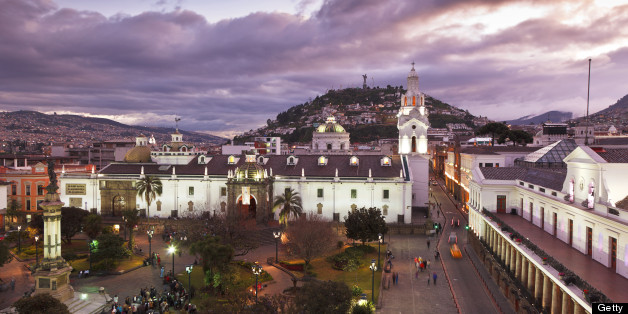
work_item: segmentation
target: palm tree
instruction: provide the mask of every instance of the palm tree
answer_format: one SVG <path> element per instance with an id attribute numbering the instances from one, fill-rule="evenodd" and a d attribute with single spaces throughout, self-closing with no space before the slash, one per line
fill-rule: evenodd
<path id="1" fill-rule="evenodd" d="M 301 215 L 303 211 L 301 198 L 298 194 L 300 193 L 294 191 L 292 188 L 288 188 L 283 195 L 276 196 L 275 200 L 273 204 L 273 214 L 277 209 L 281 208 L 279 215 L 280 221 L 287 225 L 288 218 L 291 214 L 297 217 Z"/>
<path id="2" fill-rule="evenodd" d="M 155 200 L 158 195 L 159 197 L 162 193 L 162 183 L 159 178 L 152 176 L 146 176 L 136 182 L 136 186 L 137 192 L 140 197 L 145 199 L 147 203 L 147 221 L 149 221 L 150 215 L 149 208 L 153 200 Z"/>

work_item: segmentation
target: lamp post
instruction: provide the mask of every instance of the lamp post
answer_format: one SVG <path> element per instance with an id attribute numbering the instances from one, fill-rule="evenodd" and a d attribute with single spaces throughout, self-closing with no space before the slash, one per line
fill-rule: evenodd
<path id="1" fill-rule="evenodd" d="M 190 266 L 186 266 L 186 271 L 188 274 L 188 302 L 191 302 L 191 273 L 193 269 L 193 265 L 188 265 Z"/>
<path id="2" fill-rule="evenodd" d="M 154 258 L 152 254 L 152 238 L 154 231 L 152 230 L 147 230 L 148 239 L 149 243 L 149 254 L 151 262 L 151 265 L 155 266 L 154 265 Z"/>
<path id="3" fill-rule="evenodd" d="M 34 239 L 35 239 L 36 255 L 36 269 L 38 265 L 38 244 L 39 236 L 35 236 Z"/>
<path id="4" fill-rule="evenodd" d="M 21 253 L 21 230 L 22 226 L 21 225 L 17 227 L 18 229 L 18 254 Z"/>
<path id="5" fill-rule="evenodd" d="M 380 232 L 378 235 L 378 261 L 377 265 L 378 269 L 380 266 L 381 268 L 380 263 L 381 248 L 380 246 L 383 240 L 382 235 Z"/>
<path id="6" fill-rule="evenodd" d="M 276 255 L 275 262 L 278 262 L 278 241 L 281 236 L 281 231 L 280 231 L 273 232 L 273 234 L 275 239 L 276 247 Z"/>
<path id="7" fill-rule="evenodd" d="M 372 271 L 372 302 L 375 303 L 374 300 L 374 274 L 377 269 L 377 266 L 375 264 L 375 259 L 372 259 L 371 263 L 370 268 Z"/>
<path id="8" fill-rule="evenodd" d="M 172 255 L 172 272 L 173 278 L 175 274 L 174 267 L 174 261 L 176 249 L 174 245 L 172 245 L 168 248 L 168 252 Z"/>
<path id="9" fill-rule="evenodd" d="M 127 227 L 127 221 L 126 217 L 123 218 L 124 224 L 124 240 L 126 243 L 127 239 L 126 235 Z"/>
<path id="10" fill-rule="evenodd" d="M 259 276 L 262 272 L 262 266 L 260 265 L 256 262 L 252 267 L 253 274 L 255 274 L 256 278 L 255 290 L 256 304 L 258 301 L 258 278 Z"/>

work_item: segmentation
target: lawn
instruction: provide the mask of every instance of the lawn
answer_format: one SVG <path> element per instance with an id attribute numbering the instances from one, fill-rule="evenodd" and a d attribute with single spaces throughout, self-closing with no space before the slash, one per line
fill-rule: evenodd
<path id="1" fill-rule="evenodd" d="M 71 244 L 62 243 L 62 256 L 84 254 L 88 253 L 88 249 L 87 244 L 85 240 L 73 240 Z M 25 243 L 23 242 L 21 246 L 21 253 L 17 255 L 18 248 L 17 246 L 11 249 L 20 259 L 25 260 L 36 259 L 35 249 L 35 245 L 30 243 Z M 37 251 L 38 251 L 39 258 L 43 258 L 43 242 L 39 241 L 38 247 Z"/>
<path id="2" fill-rule="evenodd" d="M 135 267 L 142 265 L 145 257 L 141 256 L 133 255 L 127 259 L 120 259 L 116 269 L 111 270 L 115 272 L 117 271 L 128 270 Z M 73 273 L 80 271 L 89 269 L 89 258 L 83 258 L 74 260 L 68 262 L 73 268 Z M 92 261 L 93 263 L 96 261 Z"/>
<path id="3" fill-rule="evenodd" d="M 361 266 L 355 271 L 344 271 L 333 269 L 331 263 L 326 260 L 326 256 L 315 259 L 309 263 L 312 267 L 311 271 L 315 273 L 317 279 L 325 281 L 329 280 L 343 282 L 351 289 L 355 284 L 362 289 L 362 293 L 366 293 L 369 300 L 371 299 L 372 287 L 372 272 L 369 267 L 372 259 L 377 261 L 378 255 L 377 250 L 376 252 L 365 254 L 360 261 Z M 379 288 L 381 280 L 381 269 L 378 269 L 375 273 L 375 300 L 377 300 L 379 292 Z M 327 255 L 332 255 L 341 252 L 341 250 L 337 249 Z M 298 272 L 292 272 L 301 276 L 304 273 Z M 381 263 L 383 266 L 383 259 Z M 350 246 L 345 246 L 346 248 Z"/>

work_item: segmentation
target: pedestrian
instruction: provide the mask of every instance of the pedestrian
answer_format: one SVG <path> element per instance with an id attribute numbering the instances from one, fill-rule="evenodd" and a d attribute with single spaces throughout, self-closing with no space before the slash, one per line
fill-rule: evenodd
<path id="1" fill-rule="evenodd" d="M 415 279 L 418 279 L 419 270 L 417 269 L 415 273 Z"/>
<path id="2" fill-rule="evenodd" d="M 440 215 L 440 211 L 437 210 L 437 216 L 439 219 Z"/>
<path id="3" fill-rule="evenodd" d="M 397 271 L 395 278 L 396 284 L 398 284 L 399 273 Z"/>
<path id="4" fill-rule="evenodd" d="M 165 266 L 162 266 L 161 269 L 160 274 L 160 278 L 163 278 L 165 269 Z"/>
<path id="5" fill-rule="evenodd" d="M 430 262 L 429 258 L 426 264 L 427 268 L 430 269 L 431 260 Z"/>
<path id="6" fill-rule="evenodd" d="M 157 255 L 157 259 L 158 265 L 161 265 L 161 260 L 159 256 L 160 255 Z"/>
<path id="7" fill-rule="evenodd" d="M 115 295 L 114 296 L 113 301 L 116 306 L 118 303 L 118 298 L 117 294 Z"/>
<path id="8" fill-rule="evenodd" d="M 427 279 L 427 284 L 429 287 L 430 283 L 430 277 L 428 274 Z"/>
<path id="9" fill-rule="evenodd" d="M 15 288 L 16 281 L 15 277 L 12 277 L 10 284 L 12 292 L 13 290 L 14 292 Z"/>
<path id="10" fill-rule="evenodd" d="M 428 239 L 427 242 L 427 247 L 429 250 L 430 246 L 430 239 Z"/>
<path id="11" fill-rule="evenodd" d="M 435 271 L 433 274 L 433 281 L 434 285 L 436 285 L 437 275 Z"/>

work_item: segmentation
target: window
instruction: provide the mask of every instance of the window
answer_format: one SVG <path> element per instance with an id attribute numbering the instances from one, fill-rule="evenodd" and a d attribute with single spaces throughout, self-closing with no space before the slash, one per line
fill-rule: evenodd
<path id="1" fill-rule="evenodd" d="M 532 189 L 534 189 L 534 185 L 530 184 L 528 184 L 528 187 Z"/>
<path id="2" fill-rule="evenodd" d="M 191 201 L 189 201 L 188 204 L 188 211 L 193 211 L 194 207 L 194 203 Z"/>
<path id="3" fill-rule="evenodd" d="M 351 198 L 353 199 L 357 198 L 357 189 L 351 189 Z"/>
<path id="4" fill-rule="evenodd" d="M 327 158 L 323 156 L 320 156 L 318 159 L 318 165 L 326 165 L 327 163 Z"/>
<path id="5" fill-rule="evenodd" d="M 31 200 L 26 200 L 26 210 L 29 211 L 31 210 Z"/>
<path id="6" fill-rule="evenodd" d="M 285 194 L 286 194 L 290 193 L 291 189 L 292 188 L 285 188 L 284 193 Z"/>
<path id="7" fill-rule="evenodd" d="M 317 206 L 317 214 L 320 214 L 318 215 L 322 214 L 322 210 L 323 206 L 322 203 L 318 203 Z"/>
<path id="8" fill-rule="evenodd" d="M 220 190 L 220 196 L 227 196 L 227 191 L 226 187 L 221 187 Z"/>
<path id="9" fill-rule="evenodd" d="M 485 163 L 485 167 L 493 167 L 493 163 Z"/>
<path id="10" fill-rule="evenodd" d="M 479 167 L 483 167 L 483 163 L 479 163 Z"/>
<path id="11" fill-rule="evenodd" d="M 545 191 L 545 189 L 540 187 L 539 190 L 539 191 L 544 193 Z"/>
<path id="12" fill-rule="evenodd" d="M 317 189 L 317 197 L 319 198 L 323 198 L 324 196 L 323 189 L 321 188 L 322 189 Z"/>
<path id="13" fill-rule="evenodd" d="M 11 189 L 12 188 L 11 192 L 12 190 L 12 195 L 17 195 L 17 185 L 12 185 Z"/>
<path id="14" fill-rule="evenodd" d="M 381 166 L 391 166 L 391 160 L 390 158 L 386 156 L 381 159 Z"/>
<path id="15" fill-rule="evenodd" d="M 557 192 L 553 191 L 551 193 L 552 196 L 557 196 Z"/>
<path id="16" fill-rule="evenodd" d="M 236 163 L 235 156 L 232 155 L 228 157 L 228 164 L 232 164 L 231 165 Z"/>
<path id="17" fill-rule="evenodd" d="M 384 191 L 383 189 L 383 199 L 389 199 L 389 190 L 385 189 Z"/>
<path id="18" fill-rule="evenodd" d="M 496 163 L 495 167 L 499 167 L 499 163 Z"/>
<path id="19" fill-rule="evenodd" d="M 31 186 L 30 184 L 26 184 L 25 187 L 25 195 L 31 195 Z"/>
<path id="20" fill-rule="evenodd" d="M 384 216 L 388 215 L 388 207 L 389 209 L 388 205 L 384 205 L 382 208 L 383 210 L 382 215 Z"/>
<path id="21" fill-rule="evenodd" d="M 519 182 L 520 187 L 521 186 L 524 186 L 524 182 Z"/>
<path id="22" fill-rule="evenodd" d="M 44 186 L 42 185 L 37 185 L 37 195 L 44 195 Z"/>
<path id="23" fill-rule="evenodd" d="M 350 159 L 350 165 L 353 166 L 357 166 L 359 163 L 359 161 L 357 157 L 356 156 L 352 156 Z"/>
<path id="24" fill-rule="evenodd" d="M 161 211 L 162 205 L 162 203 L 159 199 L 156 203 L 157 207 L 157 211 Z"/>
<path id="25" fill-rule="evenodd" d="M 189 196 L 193 196 L 194 194 L 194 187 L 192 186 L 190 186 L 188 190 L 188 194 Z"/>

